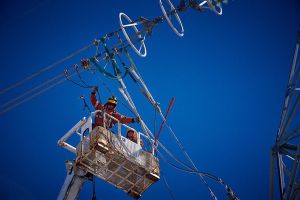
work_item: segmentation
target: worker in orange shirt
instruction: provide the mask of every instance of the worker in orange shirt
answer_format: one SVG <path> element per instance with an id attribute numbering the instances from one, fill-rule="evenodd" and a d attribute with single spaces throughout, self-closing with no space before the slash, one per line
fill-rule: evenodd
<path id="1" fill-rule="evenodd" d="M 128 124 L 138 122 L 140 122 L 140 120 L 137 116 L 137 118 L 133 118 L 121 115 L 121 114 L 116 111 L 117 102 L 117 98 L 114 96 L 109 97 L 106 103 L 103 105 L 98 101 L 97 100 L 96 94 L 98 91 L 98 89 L 95 85 L 92 90 L 90 100 L 91 98 L 91 102 L 95 110 L 101 110 L 106 113 L 112 116 L 118 120 L 119 120 L 120 123 L 124 124 Z M 93 124 L 93 128 L 97 126 L 102 126 L 102 128 L 104 124 L 103 119 L 103 113 L 99 112 L 95 114 L 95 123 Z M 106 122 L 105 124 L 106 128 L 112 128 L 114 124 L 118 123 L 117 122 L 116 120 L 111 119 L 108 117 L 106 117 Z"/>

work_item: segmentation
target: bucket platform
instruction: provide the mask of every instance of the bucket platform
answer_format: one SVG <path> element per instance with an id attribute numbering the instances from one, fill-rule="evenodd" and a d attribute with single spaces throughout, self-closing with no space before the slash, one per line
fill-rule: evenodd
<path id="1" fill-rule="evenodd" d="M 139 199 L 143 193 L 154 183 L 160 179 L 159 160 L 150 152 L 144 149 L 140 145 L 141 135 L 145 136 L 141 133 L 137 132 L 137 143 L 134 142 L 128 139 L 121 134 L 122 126 L 128 129 L 135 130 L 128 126 L 118 122 L 117 133 L 103 127 L 99 126 L 92 129 L 92 116 L 87 120 L 84 118 L 80 121 L 64 136 L 58 141 L 58 144 L 63 147 L 76 154 L 76 159 L 75 163 L 76 167 L 101 179 L 128 193 L 133 199 Z M 73 133 L 77 133 L 80 136 L 81 140 L 75 147 L 67 143 L 66 141 Z"/>

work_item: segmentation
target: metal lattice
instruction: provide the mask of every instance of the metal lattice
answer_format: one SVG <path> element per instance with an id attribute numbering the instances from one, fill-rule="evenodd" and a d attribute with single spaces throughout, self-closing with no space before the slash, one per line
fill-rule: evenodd
<path id="1" fill-rule="evenodd" d="M 279 128 L 277 133 L 276 142 L 272 150 L 271 162 L 270 189 L 270 200 L 275 199 L 275 193 L 274 186 L 278 183 L 280 199 L 289 200 L 300 199 L 300 176 L 299 172 L 300 152 L 300 111 L 299 107 L 300 103 L 300 97 L 299 93 L 300 89 L 300 66 L 298 60 L 299 49 L 300 39 L 300 29 L 297 36 L 297 41 L 294 54 L 285 96 L 284 106 L 282 112 Z M 278 172 L 278 182 L 274 178 Z"/>

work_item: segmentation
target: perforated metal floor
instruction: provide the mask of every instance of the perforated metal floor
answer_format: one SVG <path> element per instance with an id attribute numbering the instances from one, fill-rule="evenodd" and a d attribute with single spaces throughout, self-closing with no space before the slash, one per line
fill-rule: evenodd
<path id="1" fill-rule="evenodd" d="M 86 170 L 96 176 L 127 192 L 131 196 L 137 200 L 147 188 L 154 183 L 159 180 L 159 162 L 152 154 L 141 149 L 139 151 L 133 152 L 128 149 L 126 145 L 126 141 L 127 139 L 116 135 L 101 127 L 97 127 L 92 131 L 88 140 L 83 144 L 82 149 L 79 147 L 80 151 L 77 161 L 78 166 Z"/>

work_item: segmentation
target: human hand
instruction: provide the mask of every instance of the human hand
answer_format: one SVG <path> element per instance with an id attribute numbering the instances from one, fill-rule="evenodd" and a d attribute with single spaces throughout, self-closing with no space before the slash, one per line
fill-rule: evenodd
<path id="1" fill-rule="evenodd" d="M 136 117 L 135 119 L 134 117 L 134 122 L 140 123 L 141 119 L 140 117 Z"/>
<path id="2" fill-rule="evenodd" d="M 92 89 L 92 93 L 96 94 L 94 93 L 98 92 L 98 87 L 97 86 L 93 86 Z"/>

